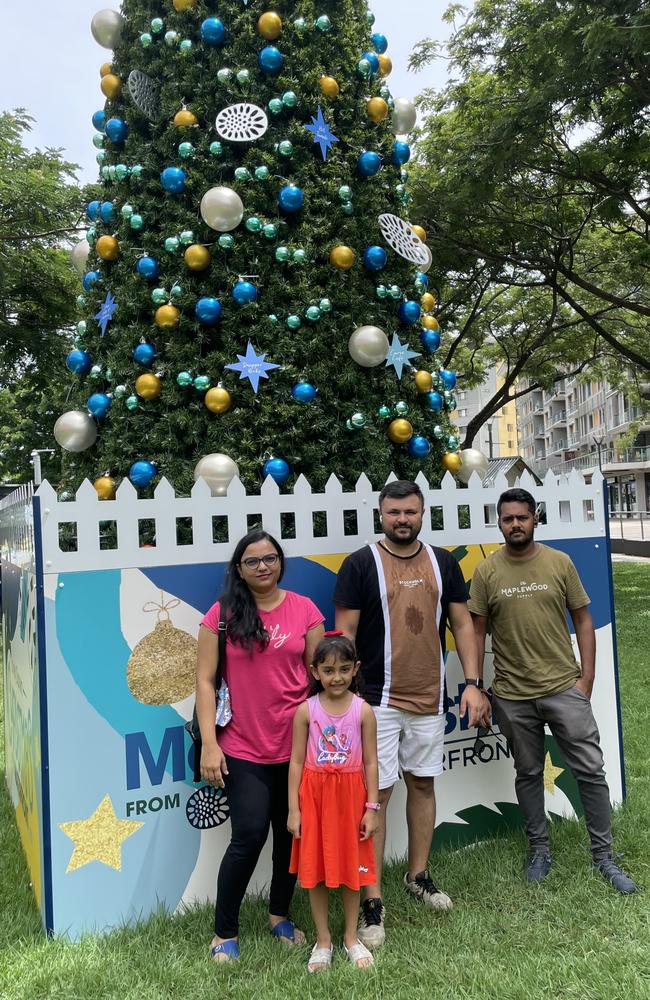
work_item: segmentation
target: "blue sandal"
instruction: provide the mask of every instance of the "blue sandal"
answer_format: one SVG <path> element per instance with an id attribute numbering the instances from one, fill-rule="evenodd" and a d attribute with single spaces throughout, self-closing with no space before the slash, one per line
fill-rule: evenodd
<path id="1" fill-rule="evenodd" d="M 240 952 L 237 941 L 233 940 L 227 940 L 210 948 L 210 953 L 213 960 L 218 954 L 223 954 L 227 956 L 227 961 L 233 961 L 240 958 Z"/>
<path id="2" fill-rule="evenodd" d="M 275 938 L 284 939 L 292 944 L 296 944 L 295 935 L 296 928 L 294 922 L 287 918 L 277 924 L 271 929 L 271 933 Z"/>

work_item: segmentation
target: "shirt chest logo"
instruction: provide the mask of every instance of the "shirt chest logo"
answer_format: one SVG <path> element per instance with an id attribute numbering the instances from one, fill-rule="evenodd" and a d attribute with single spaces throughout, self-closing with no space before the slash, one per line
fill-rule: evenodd
<path id="1" fill-rule="evenodd" d="M 291 635 L 291 632 L 283 633 L 280 630 L 280 626 L 276 624 L 266 631 L 268 632 L 270 643 L 275 649 L 280 649 Z"/>
<path id="2" fill-rule="evenodd" d="M 500 590 L 500 595 L 508 599 L 513 597 L 519 599 L 523 599 L 534 596 L 538 593 L 548 591 L 549 587 L 547 584 L 534 582 L 522 581 L 518 585 L 510 587 L 502 587 Z"/>

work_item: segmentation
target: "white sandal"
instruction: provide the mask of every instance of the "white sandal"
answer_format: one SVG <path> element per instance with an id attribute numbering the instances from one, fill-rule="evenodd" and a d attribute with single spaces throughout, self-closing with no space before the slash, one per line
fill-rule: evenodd
<path id="1" fill-rule="evenodd" d="M 333 944 L 328 947 L 320 947 L 317 942 L 313 948 L 308 961 L 308 973 L 315 973 L 324 971 L 330 967 L 332 963 L 333 949 Z"/>
<path id="2" fill-rule="evenodd" d="M 350 949 L 344 944 L 344 950 L 349 961 L 357 968 L 366 968 L 375 963 L 371 953 L 361 941 L 357 941 Z M 359 966 L 358 962 L 365 959 L 369 961 L 367 966 Z"/>

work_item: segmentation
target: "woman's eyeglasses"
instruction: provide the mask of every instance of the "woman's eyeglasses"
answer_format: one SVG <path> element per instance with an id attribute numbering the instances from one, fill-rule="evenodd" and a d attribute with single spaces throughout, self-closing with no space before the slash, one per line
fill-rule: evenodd
<path id="1" fill-rule="evenodd" d="M 261 563 L 268 567 L 273 567 L 279 562 L 279 555 L 275 553 L 271 553 L 261 557 L 250 557 L 243 560 L 240 565 L 252 571 L 257 570 Z"/>

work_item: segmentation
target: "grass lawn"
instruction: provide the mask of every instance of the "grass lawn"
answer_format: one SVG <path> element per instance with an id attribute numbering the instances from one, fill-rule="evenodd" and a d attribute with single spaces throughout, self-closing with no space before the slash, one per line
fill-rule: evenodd
<path id="1" fill-rule="evenodd" d="M 242 962 L 216 967 L 205 957 L 213 920 L 211 909 L 204 907 L 174 919 L 161 914 L 134 928 L 119 930 L 104 938 L 90 936 L 78 943 L 44 939 L 32 896 L 9 800 L 3 785 L 0 794 L 0 999 L 5 1000 L 162 1000 L 166 998 L 323 998 L 406 998 L 416 1000 L 640 1000 L 650 997 L 650 896 L 644 890 L 631 897 L 619 897 L 590 867 L 584 824 L 565 821 L 553 830 L 554 868 L 546 883 L 538 887 L 523 884 L 520 871 L 526 842 L 520 833 L 455 853 L 441 850 L 433 856 L 433 877 L 452 897 L 456 905 L 450 913 L 436 914 L 406 898 L 401 885 L 402 868 L 391 867 L 387 874 L 388 942 L 370 973 L 352 970 L 337 952 L 332 973 L 310 978 L 306 972 L 307 949 L 285 950 L 266 934 L 263 905 L 255 899 L 244 904 L 242 927 Z M 650 566 L 625 562 L 614 567 L 628 798 L 614 818 L 615 844 L 625 855 L 625 866 L 643 889 L 650 884 L 650 664 L 647 651 L 650 621 Z M 293 915 L 311 933 L 307 897 L 299 892 Z M 342 921 L 337 900 L 333 926 L 340 932 Z"/>

